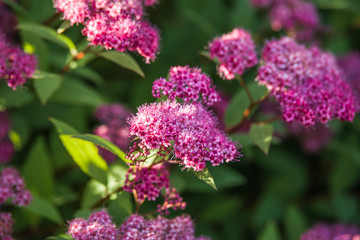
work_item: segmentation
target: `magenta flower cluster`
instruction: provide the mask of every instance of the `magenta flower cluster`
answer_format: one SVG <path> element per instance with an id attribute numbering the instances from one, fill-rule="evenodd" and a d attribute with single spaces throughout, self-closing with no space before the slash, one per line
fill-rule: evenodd
<path id="1" fill-rule="evenodd" d="M 106 210 L 102 210 L 98 212 L 95 212 L 89 216 L 88 220 L 81 218 L 77 218 L 69 222 L 68 233 L 70 236 L 76 240 L 91 240 L 95 239 L 104 240 L 114 240 L 118 239 L 119 234 L 115 224 L 114 225 L 109 215 Z"/>
<path id="2" fill-rule="evenodd" d="M 236 74 L 242 75 L 245 69 L 255 66 L 258 62 L 255 50 L 255 46 L 250 34 L 243 29 L 239 28 L 235 28 L 232 32 L 225 34 L 220 37 L 215 38 L 212 42 L 209 43 L 209 51 L 211 59 L 216 58 L 219 62 L 218 71 L 220 76 L 225 79 L 229 80 L 234 79 Z"/>
<path id="3" fill-rule="evenodd" d="M 355 113 L 355 99 L 350 87 L 344 80 L 333 55 L 323 52 L 316 47 L 307 48 L 297 43 L 292 38 L 284 37 L 278 40 L 267 41 L 262 53 L 263 63 L 260 69 L 256 80 L 262 85 L 265 85 L 270 92 L 277 100 L 280 104 L 283 116 L 286 122 L 298 122 L 305 126 L 311 126 L 318 122 L 324 124 L 333 119 L 337 118 L 343 121 L 353 121 Z"/>
<path id="4" fill-rule="evenodd" d="M 170 150 L 185 168 L 197 171 L 203 170 L 208 162 L 215 166 L 225 162 L 233 161 L 240 156 L 236 146 L 218 126 L 217 119 L 204 107 L 199 104 L 182 104 L 172 101 L 164 101 L 166 102 L 153 103 L 148 105 L 146 104 L 138 108 L 138 113 L 129 120 L 130 130 L 130 134 L 139 137 L 142 145 L 149 149 L 166 149 Z"/>
<path id="5" fill-rule="evenodd" d="M 18 206 L 24 206 L 28 205 L 31 201 L 32 200 L 32 196 L 30 192 L 29 191 L 25 189 L 25 185 L 24 181 L 17 170 L 13 168 L 9 167 L 3 169 L 0 175 L 0 204 L 4 204 L 7 199 L 12 199 L 13 204 L 17 205 Z"/>
<path id="6" fill-rule="evenodd" d="M 221 99 L 219 95 L 216 91 L 211 79 L 206 74 L 201 72 L 201 69 L 196 67 L 192 68 L 188 66 L 176 66 L 170 68 L 168 80 L 164 78 L 160 78 L 154 81 L 152 89 L 152 93 L 154 97 L 159 98 L 163 96 L 167 96 L 170 100 L 181 99 L 185 102 L 201 102 L 206 105 L 212 105 L 215 103 L 220 101 Z"/>
<path id="7" fill-rule="evenodd" d="M 209 240 L 209 238 L 203 237 L 198 238 L 194 236 L 194 224 L 189 216 L 179 216 L 173 219 L 168 219 L 161 217 L 149 220 L 144 219 L 141 215 L 133 214 L 121 225 L 120 230 L 120 240 L 155 240 L 159 239 L 198 240 Z"/>
<path id="8" fill-rule="evenodd" d="M 347 82 L 351 87 L 356 98 L 356 111 L 359 112 L 360 110 L 360 53 L 356 52 L 354 52 L 342 57 L 338 58 L 338 63 L 344 74 Z"/>
<path id="9" fill-rule="evenodd" d="M 269 13 L 271 21 L 272 28 L 276 31 L 283 29 L 290 31 L 292 31 L 296 34 L 296 38 L 301 41 L 306 41 L 314 38 L 315 33 L 321 28 L 317 11 L 314 5 L 310 2 L 302 0 L 251 0 L 252 5 L 256 7 L 269 7 Z"/>
<path id="10" fill-rule="evenodd" d="M 150 60 L 154 60 L 158 51 L 160 38 L 158 30 L 152 26 L 144 18 L 144 5 L 152 5 L 157 1 L 145 1 L 145 3 L 141 0 L 55 0 L 55 7 L 64 14 L 64 19 L 69 20 L 73 24 L 82 23 L 85 27 L 82 32 L 92 44 L 104 46 L 107 49 L 114 49 L 121 52 L 128 51 L 135 51 L 145 58 L 147 64 Z"/>
<path id="11" fill-rule="evenodd" d="M 360 238 L 360 229 L 357 227 L 353 225 L 336 224 L 332 225 L 325 224 L 321 223 L 317 223 L 313 228 L 309 230 L 301 236 L 300 240 L 359 240 Z"/>
<path id="12" fill-rule="evenodd" d="M 14 223 L 13 219 L 12 218 L 11 213 L 4 212 L 0 212 L 0 239 L 5 240 L 13 240 L 12 236 L 11 236 Z"/>
<path id="13" fill-rule="evenodd" d="M 5 37 L 1 31 L 0 32 L 0 78 L 6 81 L 9 87 L 13 88 L 15 90 L 17 86 L 22 85 L 26 82 L 26 78 L 31 78 L 36 70 L 37 64 L 36 59 L 34 55 L 24 53 L 19 47 L 13 46 L 6 41 Z"/>
<path id="14" fill-rule="evenodd" d="M 9 120 L 7 112 L 0 112 L 0 164 L 8 163 L 11 160 L 14 153 L 14 147 L 11 141 L 9 140 L 8 135 L 10 128 L 10 120 Z"/>
<path id="15" fill-rule="evenodd" d="M 0 33 L 1 31 L 5 38 L 5 39 L 10 40 L 15 30 L 16 22 L 16 17 L 14 13 L 9 10 L 3 2 L 4 1 L 0 1 Z"/>
<path id="16" fill-rule="evenodd" d="M 124 107 L 120 104 L 109 104 L 107 105 L 103 105 L 98 108 L 95 113 L 95 117 L 101 124 L 94 129 L 94 134 L 95 134 L 115 144 L 121 149 L 126 149 L 129 145 L 130 142 L 129 129 L 127 125 L 126 119 L 131 116 L 131 112 Z M 99 147 L 99 152 L 102 157 L 109 163 L 110 163 L 116 160 L 116 156 L 109 151 L 103 148 Z"/>

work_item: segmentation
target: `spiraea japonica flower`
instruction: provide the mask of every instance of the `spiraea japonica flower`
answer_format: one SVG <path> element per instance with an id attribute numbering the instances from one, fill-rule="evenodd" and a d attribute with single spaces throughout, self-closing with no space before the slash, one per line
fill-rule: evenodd
<path id="1" fill-rule="evenodd" d="M 324 124 L 331 120 L 336 118 L 345 121 L 353 121 L 355 113 L 355 98 L 350 87 L 344 80 L 334 57 L 331 53 L 323 52 L 318 47 L 313 47 L 307 48 L 303 45 L 296 43 L 293 39 L 286 37 L 280 38 L 282 39 L 269 41 L 265 45 L 262 54 L 263 61 L 256 80 L 262 85 L 265 85 L 270 92 L 280 104 L 283 116 L 286 122 L 298 122 L 305 126 L 311 126 L 318 122 Z"/>
<path id="2" fill-rule="evenodd" d="M 217 120 L 205 107 L 199 104 L 181 104 L 174 101 L 166 101 L 164 102 L 146 104 L 138 108 L 138 113 L 129 120 L 130 130 L 131 135 L 139 137 L 141 149 L 139 152 L 136 147 L 130 150 L 129 158 L 134 160 L 143 153 L 147 149 L 157 149 L 160 151 L 167 151 L 175 156 L 186 169 L 193 169 L 196 171 L 203 170 L 208 162 L 215 166 L 225 162 L 233 161 L 242 155 L 237 151 L 236 144 L 230 140 L 226 134 L 219 128 Z"/>
<path id="3" fill-rule="evenodd" d="M 166 239 L 199 240 L 209 240 L 209 238 L 203 237 L 198 237 L 198 238 L 194 236 L 194 224 L 189 216 L 179 216 L 173 219 L 168 219 L 161 217 L 156 218 L 148 220 L 141 216 L 136 214 L 133 214 L 121 225 L 119 231 L 121 240 L 145 240 Z"/>
<path id="4" fill-rule="evenodd" d="M 242 28 L 236 28 L 231 32 L 223 35 L 212 40 L 209 44 L 209 52 L 211 58 L 217 58 L 219 62 L 218 71 L 220 76 L 225 79 L 230 80 L 235 78 L 235 74 L 242 75 L 245 69 L 252 67 L 258 62 L 255 50 L 255 46 L 250 34 Z"/>
<path id="5" fill-rule="evenodd" d="M 313 228 L 309 230 L 301 236 L 300 240 L 356 240 L 360 239 L 360 229 L 357 227 L 353 225 L 349 225 L 341 224 L 342 223 L 332 225 L 320 223 L 317 223 Z"/>
<path id="6" fill-rule="evenodd" d="M 0 112 L 0 164 L 8 163 L 11 160 L 14 153 L 14 147 L 12 143 L 9 139 L 8 135 L 10 128 L 10 121 L 7 112 Z"/>
<path id="7" fill-rule="evenodd" d="M 14 223 L 13 219 L 12 218 L 11 213 L 4 212 L 0 212 L 0 239 L 5 240 L 13 240 L 12 236 L 11 236 Z"/>
<path id="8" fill-rule="evenodd" d="M 70 236 L 76 240 L 91 240 L 95 239 L 108 240 L 114 240 L 119 239 L 119 234 L 115 224 L 113 223 L 110 216 L 105 209 L 97 212 L 92 213 L 87 220 L 81 218 L 77 218 L 69 222 L 68 233 Z"/>
<path id="9" fill-rule="evenodd" d="M 119 104 L 107 104 L 103 105 L 96 109 L 95 116 L 101 124 L 94 129 L 94 133 L 99 136 L 117 145 L 120 149 L 124 149 L 128 148 L 131 139 L 129 136 L 129 129 L 127 125 L 126 119 L 132 115 L 131 111 L 127 110 L 123 105 Z M 102 157 L 109 163 L 113 162 L 117 158 L 114 154 L 107 150 L 103 148 L 99 147 L 99 152 Z"/>
<path id="10" fill-rule="evenodd" d="M 7 7 L 3 1 L 0 1 L 0 32 L 2 32 L 4 36 L 7 40 L 10 40 L 13 33 L 14 33 L 16 24 L 16 17 L 14 13 L 7 8 Z"/>
<path id="11" fill-rule="evenodd" d="M 54 4 L 58 11 L 63 13 L 64 19 L 68 20 L 73 24 L 83 23 L 85 27 L 82 32 L 93 45 L 100 45 L 108 49 L 114 49 L 121 52 L 128 51 L 135 51 L 145 58 L 145 61 L 148 63 L 155 58 L 158 51 L 160 37 L 157 29 L 144 19 L 144 5 L 153 5 L 156 1 L 128 0 L 55 0 Z"/>
<path id="12" fill-rule="evenodd" d="M 188 66 L 177 66 L 170 68 L 168 80 L 164 78 L 160 78 L 154 81 L 152 89 L 152 93 L 154 97 L 159 98 L 162 96 L 167 96 L 170 100 L 181 99 L 185 102 L 201 102 L 206 105 L 212 105 L 216 102 L 220 101 L 220 96 L 216 91 L 211 79 L 204 73 L 202 73 L 200 68 L 191 68 Z"/>

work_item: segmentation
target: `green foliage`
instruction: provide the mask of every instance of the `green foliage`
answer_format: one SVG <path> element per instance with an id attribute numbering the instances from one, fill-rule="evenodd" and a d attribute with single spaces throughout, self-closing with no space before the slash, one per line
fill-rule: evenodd
<path id="1" fill-rule="evenodd" d="M 249 135 L 250 139 L 251 138 L 255 145 L 256 145 L 266 154 L 268 154 L 274 130 L 274 127 L 270 124 L 252 124 L 250 128 Z"/>
<path id="2" fill-rule="evenodd" d="M 39 72 L 33 76 L 34 80 L 33 81 L 36 92 L 42 104 L 45 105 L 46 103 L 51 97 L 60 87 L 62 83 L 63 79 L 62 76 L 55 74 L 43 72 Z"/>
<path id="3" fill-rule="evenodd" d="M 205 170 L 199 171 L 192 171 L 198 178 L 206 183 L 214 189 L 217 190 L 217 188 L 215 184 L 214 180 L 208 168 L 203 169 Z"/>
<path id="4" fill-rule="evenodd" d="M 59 224 L 63 223 L 63 220 L 58 210 L 47 200 L 40 197 L 34 197 L 34 198 L 31 202 L 25 209 L 29 211 L 45 218 Z"/>
<path id="5" fill-rule="evenodd" d="M 130 55 L 123 53 L 115 51 L 108 51 L 101 53 L 100 56 L 106 59 L 115 63 L 120 66 L 128 69 L 134 72 L 143 77 L 145 77 L 145 76 L 143 72 L 137 63 Z"/>
<path id="6" fill-rule="evenodd" d="M 257 239 L 258 240 L 281 240 L 280 234 L 275 223 L 273 222 L 269 222 L 266 227 Z"/>

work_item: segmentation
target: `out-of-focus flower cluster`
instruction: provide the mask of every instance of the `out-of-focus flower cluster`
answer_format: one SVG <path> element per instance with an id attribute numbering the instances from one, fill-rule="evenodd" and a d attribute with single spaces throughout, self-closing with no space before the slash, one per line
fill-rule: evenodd
<path id="1" fill-rule="evenodd" d="M 212 105 L 220 100 L 220 96 L 216 91 L 211 79 L 204 73 L 202 73 L 200 68 L 191 68 L 188 66 L 177 66 L 170 68 L 168 80 L 164 78 L 160 78 L 154 81 L 152 91 L 153 97 L 159 98 L 162 96 L 167 96 L 170 100 L 181 99 L 185 102 L 201 102 L 206 105 Z"/>
<path id="2" fill-rule="evenodd" d="M 351 87 L 356 98 L 356 111 L 359 112 L 360 110 L 360 55 L 358 52 L 354 52 L 349 54 L 338 59 L 338 63 L 341 68 L 342 69 L 345 76 L 346 80 Z"/>
<path id="3" fill-rule="evenodd" d="M 124 107 L 120 104 L 110 104 L 108 105 L 103 105 L 98 108 L 95 113 L 95 117 L 101 124 L 94 129 L 94 133 L 99 136 L 115 144 L 121 149 L 127 149 L 131 140 L 129 134 L 129 129 L 127 126 L 126 119 L 131 116 L 131 112 Z M 117 158 L 114 154 L 107 150 L 103 148 L 99 147 L 99 152 L 102 157 L 109 163 L 113 162 Z"/>
<path id="4" fill-rule="evenodd" d="M 336 224 L 332 225 L 325 224 L 321 223 L 317 223 L 313 228 L 309 230 L 301 236 L 301 240 L 359 240 L 360 238 L 360 229 L 357 227 L 353 225 Z"/>
<path id="5" fill-rule="evenodd" d="M 355 98 L 350 87 L 344 80 L 333 55 L 323 52 L 316 47 L 307 48 L 297 43 L 292 38 L 284 37 L 278 40 L 273 40 L 266 43 L 262 53 L 263 63 L 259 70 L 257 80 L 261 85 L 265 85 L 280 104 L 284 119 L 288 122 L 298 122 L 305 126 L 311 126 L 318 122 L 325 124 L 330 120 L 337 118 L 343 121 L 353 121 L 355 113 Z"/>
<path id="6" fill-rule="evenodd" d="M 4 1 L 0 1 L 0 31 L 4 36 L 5 39 L 10 40 L 11 38 L 11 36 L 14 32 L 16 24 L 16 17 L 6 6 L 3 2 Z"/>
<path id="7" fill-rule="evenodd" d="M 209 43 L 209 52 L 211 58 L 217 58 L 220 63 L 218 67 L 218 71 L 220 76 L 225 79 L 230 80 L 235 78 L 235 74 L 241 75 L 247 67 L 248 68 L 253 67 L 258 62 L 255 50 L 255 46 L 250 34 L 243 29 L 235 28 L 232 32 L 225 34 L 220 37 L 215 38 L 213 41 Z"/>
<path id="8" fill-rule="evenodd" d="M 0 239 L 5 240 L 13 240 L 12 235 L 11 237 L 14 222 L 12 218 L 11 213 L 4 212 L 0 212 Z"/>
<path id="9" fill-rule="evenodd" d="M 131 149 L 128 157 L 135 161 L 143 152 L 147 152 L 147 149 L 160 149 L 159 153 L 164 150 L 174 154 L 176 158 L 180 160 L 185 169 L 193 169 L 196 171 L 203 170 L 209 161 L 214 167 L 224 162 L 229 162 L 234 160 L 240 156 L 235 143 L 231 141 L 223 131 L 219 128 L 217 120 L 209 111 L 199 104 L 180 104 L 176 102 L 166 101 L 165 102 L 153 103 L 148 105 L 146 104 L 138 108 L 138 113 L 129 120 L 130 128 L 130 134 L 140 138 L 140 152 L 136 146 Z"/>
<path id="10" fill-rule="evenodd" d="M 13 168 L 9 167 L 3 169 L 0 175 L 0 204 L 4 204 L 7 199 L 12 199 L 13 204 L 17 205 L 18 206 L 24 206 L 28 205 L 31 201 L 32 200 L 32 196 L 30 192 L 29 191 L 25 189 L 25 185 L 24 181 L 17 170 Z"/>
<path id="11" fill-rule="evenodd" d="M 0 112 L 0 164 L 4 164 L 7 163 L 11 160 L 14 153 L 14 147 L 11 141 L 9 140 L 8 135 L 10 128 L 10 120 L 9 120 L 7 112 Z"/>
<path id="12" fill-rule="evenodd" d="M 157 29 L 151 25 L 148 21 L 144 20 L 144 5 L 152 5 L 157 1 L 127 0 L 55 0 L 55 8 L 64 14 L 64 19 L 69 20 L 73 24 L 83 23 L 85 27 L 82 32 L 93 45 L 99 45 L 103 46 L 107 49 L 114 49 L 121 52 L 128 51 L 135 51 L 145 58 L 147 63 L 155 59 L 159 46 L 159 33 Z"/>
<path id="13" fill-rule="evenodd" d="M 317 11 L 313 3 L 302 0 L 250 0 L 253 6 L 263 8 L 269 8 L 269 12 L 271 23 L 272 28 L 276 31 L 283 29 L 290 31 L 296 34 L 297 40 L 302 41 L 307 41 L 313 39 L 316 32 L 321 29 L 321 25 L 319 19 Z"/>

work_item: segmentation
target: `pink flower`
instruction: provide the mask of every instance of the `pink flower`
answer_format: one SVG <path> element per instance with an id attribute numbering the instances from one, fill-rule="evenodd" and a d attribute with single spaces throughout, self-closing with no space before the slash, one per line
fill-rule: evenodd
<path id="1" fill-rule="evenodd" d="M 11 236 L 14 222 L 12 218 L 11 213 L 4 212 L 0 212 L 0 239 L 7 240 L 13 240 L 13 238 Z"/>
<path id="2" fill-rule="evenodd" d="M 154 81 L 152 91 L 154 97 L 159 98 L 162 96 L 167 96 L 170 100 L 181 99 L 185 102 L 197 102 L 202 103 L 206 105 L 212 105 L 220 100 L 220 96 L 216 91 L 211 79 L 205 74 L 201 72 L 201 68 L 191 68 L 188 66 L 177 66 L 170 68 L 168 80 L 161 78 Z"/>
<path id="3" fill-rule="evenodd" d="M 360 229 L 357 227 L 353 225 L 348 225 L 340 224 L 330 225 L 321 223 L 317 223 L 313 228 L 309 230 L 301 236 L 301 240 L 356 240 L 360 239 Z"/>
<path id="4" fill-rule="evenodd" d="M 255 46 L 250 34 L 243 29 L 235 28 L 233 31 L 220 37 L 215 38 L 209 45 L 209 50 L 211 58 L 217 58 L 220 63 L 218 67 L 218 71 L 220 76 L 225 79 L 230 80 L 235 78 L 235 74 L 242 75 L 245 69 L 252 67 L 257 64 L 257 59 L 255 50 Z"/>
<path id="5" fill-rule="evenodd" d="M 337 118 L 343 121 L 353 121 L 355 113 L 355 99 L 349 86 L 344 80 L 336 64 L 335 58 L 332 54 L 323 52 L 315 46 L 308 49 L 304 46 L 296 43 L 292 38 L 284 37 L 280 39 L 267 42 L 262 52 L 263 63 L 260 69 L 256 80 L 262 85 L 266 86 L 270 92 L 280 104 L 284 119 L 288 122 L 298 122 L 305 126 L 311 126 L 318 122 L 324 124 L 333 119 Z"/>

